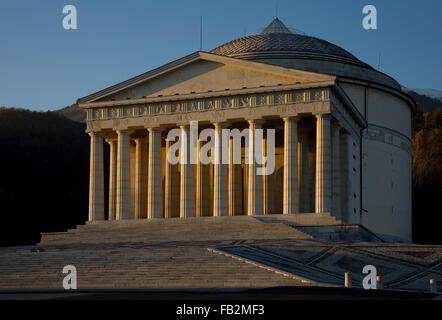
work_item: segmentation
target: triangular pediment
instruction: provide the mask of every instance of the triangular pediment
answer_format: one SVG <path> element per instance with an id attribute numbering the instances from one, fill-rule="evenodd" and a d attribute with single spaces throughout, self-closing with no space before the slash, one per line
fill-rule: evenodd
<path id="1" fill-rule="evenodd" d="M 271 87 L 282 85 L 299 84 L 334 80 L 333 76 L 308 72 L 261 63 L 250 61 L 224 57 L 201 52 L 191 55 L 164 66 L 81 99 L 79 99 L 79 103 L 84 103 L 149 98 L 163 96 L 187 95 L 196 93 L 215 92 L 248 88 Z"/>

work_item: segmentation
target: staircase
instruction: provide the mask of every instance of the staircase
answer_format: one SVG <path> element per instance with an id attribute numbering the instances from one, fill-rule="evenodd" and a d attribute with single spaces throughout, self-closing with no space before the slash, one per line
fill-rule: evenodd
<path id="1" fill-rule="evenodd" d="M 50 247 L 40 247 L 38 251 L 31 248 L 22 248 L 14 250 L 0 249 L 0 290 L 35 289 L 63 289 L 62 284 L 63 278 L 67 275 L 62 273 L 63 267 L 67 265 L 74 265 L 77 271 L 78 289 L 171 288 L 230 288 L 286 286 L 301 286 L 306 284 L 297 279 L 273 272 L 227 257 L 207 251 L 207 244 L 200 243 L 187 245 L 166 244 L 134 245 L 101 245 Z"/>
<path id="2" fill-rule="evenodd" d="M 428 270 L 426 266 L 440 266 L 440 247 L 432 247 L 382 243 L 353 243 L 374 235 L 362 227 L 355 225 L 344 225 L 329 214 L 296 214 L 290 215 L 248 216 L 114 221 L 105 221 L 85 224 L 66 232 L 42 234 L 41 242 L 35 246 L 12 247 L 0 248 L 0 291 L 34 289 L 40 290 L 51 289 L 63 290 L 62 281 L 66 275 L 62 272 L 65 265 L 74 265 L 77 271 L 78 289 L 178 289 L 195 288 L 215 290 L 222 288 L 255 288 L 289 286 L 317 286 L 342 285 L 344 272 L 348 270 L 357 278 L 364 265 L 371 264 L 378 266 L 384 273 L 386 285 L 395 288 L 417 289 L 426 288 L 430 276 L 440 280 L 440 275 Z M 332 243 L 328 237 L 336 232 L 341 235 L 332 241 L 345 243 Z"/>
<path id="3" fill-rule="evenodd" d="M 43 233 L 39 245 L 62 244 L 97 243 L 143 242 L 156 241 L 190 241 L 260 239 L 293 239 L 312 238 L 311 236 L 292 227 L 299 225 L 307 225 L 311 226 L 322 225 L 336 225 L 340 223 L 331 214 L 304 214 L 255 216 L 213 217 L 203 217 L 141 220 L 102 221 L 80 225 L 75 229 L 71 229 L 67 232 L 51 233 Z"/>
<path id="4" fill-rule="evenodd" d="M 327 215 L 307 215 L 278 215 L 258 218 L 246 216 L 224 217 L 203 217 L 180 219 L 131 220 L 119 221 L 102 221 L 79 226 L 66 232 L 52 233 L 44 233 L 38 246 L 9 248 L 0 248 L 0 290 L 15 289 L 62 289 L 62 280 L 66 275 L 61 272 L 66 265 L 74 265 L 78 273 L 78 289 L 117 288 L 228 288 L 287 286 L 303 286 L 311 284 L 291 275 L 272 271 L 215 253 L 207 249 L 225 246 L 248 244 L 261 240 L 298 239 L 311 241 L 312 237 L 294 228 L 286 223 L 335 223 L 335 219 Z"/>

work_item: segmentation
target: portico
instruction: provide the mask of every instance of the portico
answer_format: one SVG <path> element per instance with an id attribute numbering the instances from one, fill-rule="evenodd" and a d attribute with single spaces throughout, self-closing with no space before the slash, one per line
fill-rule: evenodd
<path id="1" fill-rule="evenodd" d="M 137 90 L 137 84 L 111 90 L 79 104 L 87 113 L 87 131 L 91 138 L 89 221 L 110 220 L 241 215 L 290 214 L 313 212 L 322 213 L 331 212 L 341 216 L 343 210 L 351 211 L 343 197 L 339 197 L 341 190 L 348 189 L 348 176 L 354 174 L 348 157 L 346 138 L 357 142 L 362 120 L 333 77 L 324 75 L 272 66 L 199 52 L 181 62 L 182 66 L 191 64 L 195 69 L 211 61 L 224 67 L 223 74 L 241 70 L 243 78 L 251 70 L 261 77 L 262 86 L 233 88 L 234 82 L 224 83 L 227 88 L 187 94 L 157 95 L 140 98 L 115 99 L 110 97 L 125 90 L 130 94 Z M 194 146 L 196 150 L 211 149 L 212 163 L 201 163 L 197 152 L 197 164 L 191 162 L 190 121 L 198 121 L 199 129 L 214 128 L 214 140 L 200 135 Z M 275 129 L 275 169 L 268 175 L 259 175 L 257 168 L 265 168 L 261 160 L 267 157 L 267 135 L 260 141 L 255 139 L 256 129 Z M 223 136 L 222 129 L 248 129 L 248 136 L 241 139 L 241 164 L 233 163 L 234 143 L 233 138 Z M 180 163 L 172 164 L 167 159 L 167 152 L 177 142 L 168 140 L 168 131 L 179 128 L 179 151 Z M 109 157 L 109 174 L 104 175 L 104 157 Z M 103 155 L 103 144 L 106 139 L 110 147 L 109 154 Z M 109 189 L 108 200 L 104 198 L 105 175 Z M 144 83 L 155 82 L 158 75 L 151 75 Z M 166 75 L 173 78 L 176 66 L 169 71 Z M 220 160 L 226 156 L 230 159 L 227 164 Z M 184 84 L 177 82 L 177 91 Z M 286 83 L 279 83 L 282 75 Z M 313 187 L 311 181 L 312 174 L 314 178 Z"/>

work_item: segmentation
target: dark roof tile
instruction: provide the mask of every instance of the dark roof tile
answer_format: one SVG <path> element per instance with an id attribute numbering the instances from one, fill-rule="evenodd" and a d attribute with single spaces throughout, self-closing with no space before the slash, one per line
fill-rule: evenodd
<path id="1" fill-rule="evenodd" d="M 365 67 L 372 68 L 342 48 L 324 40 L 317 38 L 300 34 L 286 33 L 263 33 L 256 35 L 248 36 L 231 41 L 216 48 L 210 52 L 214 54 L 235 57 L 239 57 L 246 54 L 263 53 L 275 52 L 282 53 L 321 55 L 333 57 L 348 63 L 359 65 Z"/>

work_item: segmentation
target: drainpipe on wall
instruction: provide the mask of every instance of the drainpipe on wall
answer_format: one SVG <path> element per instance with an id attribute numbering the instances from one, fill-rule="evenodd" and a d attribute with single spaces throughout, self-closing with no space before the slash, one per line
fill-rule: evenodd
<path id="1" fill-rule="evenodd" d="M 363 155 L 363 150 L 362 146 L 363 140 L 363 131 L 368 128 L 367 115 L 367 87 L 365 87 L 364 90 L 364 120 L 365 118 L 367 124 L 366 126 L 361 128 L 360 131 L 360 223 L 362 220 L 362 214 L 363 212 L 368 213 L 368 211 L 364 209 L 363 208 L 363 194 L 362 190 L 363 180 L 363 176 L 362 172 L 363 166 L 363 159 L 362 161 Z"/>

